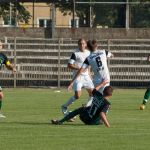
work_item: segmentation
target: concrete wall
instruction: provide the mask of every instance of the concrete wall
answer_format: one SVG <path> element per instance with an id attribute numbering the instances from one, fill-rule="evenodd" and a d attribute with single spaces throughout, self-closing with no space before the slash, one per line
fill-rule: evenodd
<path id="1" fill-rule="evenodd" d="M 101 39 L 150 39 L 150 28 L 140 28 L 125 30 L 127 29 L 123 29 L 117 28 L 119 29 L 113 28 L 104 29 L 90 28 L 79 28 L 75 29 L 67 28 L 56 28 L 55 31 L 55 38 L 68 38 L 77 39 L 81 37 L 88 39 L 94 39 L 92 38 Z M 13 28 L 7 27 L 1 27 L 0 30 L 0 36 L 1 38 L 5 36 L 10 37 L 16 36 L 21 37 L 41 38 L 49 38 L 51 37 L 51 33 L 50 29 L 42 28 L 16 28 L 16 29 L 12 27 Z"/>
<path id="2" fill-rule="evenodd" d="M 67 29 L 59 28 L 55 34 L 55 37 L 60 37 L 73 38 L 77 38 L 81 37 L 89 39 L 94 39 L 92 38 L 101 39 L 131 39 L 135 39 L 146 38 L 144 39 L 150 38 L 150 28 L 140 28 L 125 30 L 127 29 L 115 28 L 100 29 L 96 28 L 85 28 L 71 29 Z"/>
<path id="3" fill-rule="evenodd" d="M 1 38 L 6 36 L 7 37 L 13 37 L 15 36 L 20 37 L 24 37 L 39 38 L 50 38 L 51 36 L 51 31 L 49 29 L 43 28 L 23 28 L 7 27 L 0 27 L 0 36 Z"/>

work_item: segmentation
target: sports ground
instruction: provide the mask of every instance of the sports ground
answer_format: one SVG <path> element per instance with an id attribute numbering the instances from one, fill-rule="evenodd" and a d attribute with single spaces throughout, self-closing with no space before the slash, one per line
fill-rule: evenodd
<path id="1" fill-rule="evenodd" d="M 148 103 L 146 109 L 143 111 L 139 110 L 139 106 L 142 101 L 145 89 L 115 89 L 113 97 L 111 99 L 111 109 L 108 114 L 108 119 L 110 123 L 111 127 L 107 129 L 104 125 L 98 126 L 91 126 L 85 125 L 77 118 L 75 122 L 71 123 L 66 123 L 63 125 L 53 125 L 49 124 L 50 119 L 61 118 L 62 114 L 60 108 L 61 104 L 63 104 L 74 92 L 69 92 L 65 89 L 61 89 L 60 92 L 55 89 L 22 89 L 18 88 L 16 89 L 4 89 L 5 99 L 4 98 L 3 113 L 8 117 L 4 119 L 0 118 L 0 150 L 148 150 L 150 145 L 150 103 Z M 83 95 L 82 95 L 80 100 L 73 104 L 70 109 L 76 108 L 86 101 L 87 97 L 87 93 L 84 91 Z"/>

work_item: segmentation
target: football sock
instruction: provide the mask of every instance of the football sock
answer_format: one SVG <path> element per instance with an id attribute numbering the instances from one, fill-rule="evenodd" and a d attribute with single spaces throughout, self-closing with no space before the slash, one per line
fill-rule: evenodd
<path id="1" fill-rule="evenodd" d="M 144 96 L 143 104 L 145 105 L 147 102 L 150 96 L 150 89 L 147 89 Z"/>
<path id="2" fill-rule="evenodd" d="M 86 105 L 87 107 L 91 105 L 92 103 L 93 97 L 91 95 L 91 98 L 90 96 Z"/>
<path id="3" fill-rule="evenodd" d="M 67 107 L 73 103 L 76 99 L 73 95 L 72 97 L 62 106 Z"/>
<path id="4" fill-rule="evenodd" d="M 143 103 L 145 105 L 146 104 L 148 100 L 147 99 L 143 99 L 142 105 Z"/>
<path id="5" fill-rule="evenodd" d="M 69 113 L 63 118 L 60 120 L 58 121 L 61 123 L 62 123 L 69 120 L 82 112 L 80 111 L 83 111 L 83 107 L 76 109 L 73 111 Z"/>

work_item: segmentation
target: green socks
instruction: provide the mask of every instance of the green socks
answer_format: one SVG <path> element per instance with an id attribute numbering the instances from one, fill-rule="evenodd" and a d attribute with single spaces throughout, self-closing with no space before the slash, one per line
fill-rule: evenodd
<path id="1" fill-rule="evenodd" d="M 145 105 L 147 102 L 150 96 L 150 89 L 147 89 L 144 96 L 143 104 Z"/>

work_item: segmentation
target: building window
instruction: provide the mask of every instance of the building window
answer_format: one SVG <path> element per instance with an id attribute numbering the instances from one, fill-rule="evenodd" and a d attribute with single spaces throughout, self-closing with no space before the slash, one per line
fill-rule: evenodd
<path id="1" fill-rule="evenodd" d="M 3 19 L 3 26 L 15 26 L 15 18 L 14 17 L 10 18 L 10 16 L 5 16 Z"/>
<path id="2" fill-rule="evenodd" d="M 45 27 L 43 28 L 50 27 L 51 27 L 51 21 L 52 23 L 51 19 L 38 19 L 38 23 L 39 27 Z"/>
<path id="3" fill-rule="evenodd" d="M 75 27 L 78 28 L 79 26 L 79 19 L 75 19 L 74 22 L 75 20 Z M 69 26 L 72 27 L 73 27 L 73 20 L 72 18 L 69 22 Z"/>

